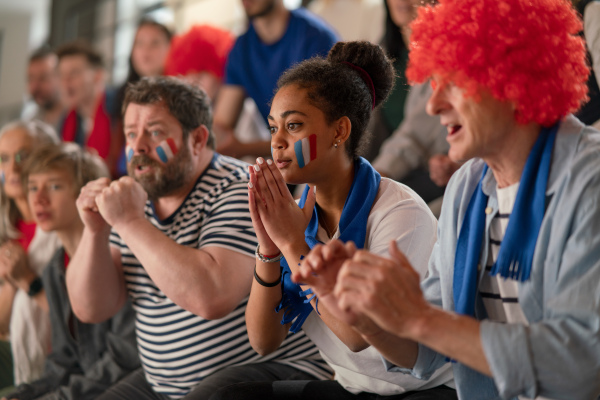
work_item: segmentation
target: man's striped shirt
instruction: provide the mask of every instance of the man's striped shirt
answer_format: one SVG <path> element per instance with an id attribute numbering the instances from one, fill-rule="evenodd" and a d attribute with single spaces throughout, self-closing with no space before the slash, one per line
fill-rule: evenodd
<path id="1" fill-rule="evenodd" d="M 301 332 L 289 336 L 277 351 L 265 357 L 259 356 L 249 345 L 244 316 L 247 302 L 247 296 L 232 313 L 222 319 L 208 320 L 184 310 L 167 298 L 152 280 L 121 238 L 113 230 L 110 244 L 119 247 L 127 288 L 136 312 L 136 329 L 139 352 L 147 380 L 157 392 L 165 394 L 175 399 L 183 397 L 205 377 L 227 366 L 270 361 L 276 361 L 296 368 L 313 375 L 318 379 L 327 379 L 331 377 L 331 370 L 321 358 L 313 343 Z M 211 164 L 198 180 L 196 185 L 176 212 L 162 221 L 156 217 L 151 202 L 147 203 L 145 210 L 146 217 L 154 226 L 179 244 L 200 249 L 212 246 L 219 246 L 254 257 L 256 240 L 248 207 L 247 185 L 249 178 L 246 169 L 247 164 L 231 158 L 215 154 Z"/>
<path id="2" fill-rule="evenodd" d="M 482 279 L 480 287 L 480 294 L 483 300 L 489 319 L 493 321 L 512 323 L 528 323 L 524 315 L 518 300 L 518 282 L 513 279 L 508 279 L 504 278 L 499 275 L 493 276 L 489 275 L 498 256 L 499 250 L 507 228 L 510 215 L 511 214 L 518 190 L 519 182 L 506 188 L 496 188 L 497 193 L 499 210 L 492 221 L 490 227 L 490 239 L 488 257 L 488 261 L 486 267 L 486 273 Z"/>

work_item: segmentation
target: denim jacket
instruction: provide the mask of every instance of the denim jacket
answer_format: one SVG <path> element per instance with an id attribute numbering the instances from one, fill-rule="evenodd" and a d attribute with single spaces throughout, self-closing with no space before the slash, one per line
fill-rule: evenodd
<path id="1" fill-rule="evenodd" d="M 514 399 L 519 395 L 531 398 L 541 396 L 557 399 L 596 399 L 600 393 L 600 132 L 585 126 L 573 116 L 568 116 L 560 125 L 553 153 L 546 195 L 546 211 L 536 244 L 530 280 L 519 283 L 519 302 L 529 324 L 508 324 L 488 321 L 480 296 L 476 300 L 476 318 L 481 320 L 480 333 L 483 349 L 493 377 L 487 377 L 460 363 L 453 364 L 455 381 L 460 398 L 469 400 L 486 399 Z M 484 164 L 479 158 L 465 164 L 452 178 L 447 189 L 438 228 L 438 239 L 429 262 L 429 276 L 421 285 L 427 301 L 453 312 L 453 269 L 457 240 L 469 201 L 480 179 Z M 425 380 L 446 361 L 446 357 L 420 344 L 419 353 L 414 369 L 406 370 L 387 364 L 388 369 L 410 373 Z M 482 184 L 483 192 L 489 196 L 484 239 L 482 245 L 480 265 L 486 265 L 490 224 L 498 210 L 495 179 L 490 169 Z M 486 271 L 481 268 L 480 279 Z"/>

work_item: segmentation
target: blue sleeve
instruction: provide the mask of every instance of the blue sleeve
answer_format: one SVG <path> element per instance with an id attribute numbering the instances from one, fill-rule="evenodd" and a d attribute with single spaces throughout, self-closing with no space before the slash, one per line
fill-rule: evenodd
<path id="1" fill-rule="evenodd" d="M 230 85 L 243 86 L 243 81 L 241 73 L 241 68 L 243 64 L 241 61 L 241 49 L 242 47 L 241 38 L 238 39 L 231 50 L 228 56 L 226 64 L 225 73 L 224 83 Z"/>
<path id="2" fill-rule="evenodd" d="M 537 244 L 531 280 L 520 285 L 519 300 L 530 293 L 537 292 L 535 297 L 544 299 L 533 304 L 541 309 L 537 320 L 531 320 L 529 325 L 496 323 L 487 321 L 481 323 L 480 330 L 483 348 L 497 387 L 503 398 L 522 395 L 532 398 L 539 396 L 555 398 L 589 399 L 597 397 L 600 391 L 600 276 L 600 169 L 597 162 L 600 152 L 597 147 L 593 155 L 579 165 L 579 171 L 570 170 L 568 175 L 580 177 L 576 180 L 568 182 L 557 190 L 548 208 Z"/>

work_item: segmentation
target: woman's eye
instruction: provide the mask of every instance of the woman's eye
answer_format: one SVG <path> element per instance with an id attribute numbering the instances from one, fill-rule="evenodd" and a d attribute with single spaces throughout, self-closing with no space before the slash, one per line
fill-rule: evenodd
<path id="1" fill-rule="evenodd" d="M 298 123 L 288 123 L 287 125 L 287 129 L 291 131 L 296 129 L 302 124 Z"/>
<path id="2" fill-rule="evenodd" d="M 160 136 L 160 132 L 155 130 L 156 131 L 152 131 L 150 132 L 152 137 L 156 137 Z"/>
<path id="3" fill-rule="evenodd" d="M 54 191 L 62 189 L 62 186 L 59 184 L 51 184 L 49 188 L 50 188 L 50 190 Z"/>
<path id="4" fill-rule="evenodd" d="M 29 186 L 28 189 L 29 192 L 35 192 L 37 191 L 37 187 L 35 186 Z"/>
<path id="5" fill-rule="evenodd" d="M 269 126 L 269 130 L 271 135 L 275 134 L 277 130 L 277 128 L 273 126 Z"/>

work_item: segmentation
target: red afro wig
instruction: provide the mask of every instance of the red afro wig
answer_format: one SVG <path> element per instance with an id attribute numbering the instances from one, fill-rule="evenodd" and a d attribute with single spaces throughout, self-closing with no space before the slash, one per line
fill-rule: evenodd
<path id="1" fill-rule="evenodd" d="M 522 124 L 535 122 L 545 126 L 550 126 L 569 113 L 577 110 L 587 97 L 587 79 L 589 72 L 583 40 L 577 35 L 582 29 L 582 24 L 570 2 L 565 0 L 439 0 L 439 5 L 419 8 L 418 18 L 412 24 L 410 59 L 406 75 L 411 82 L 422 82 L 434 75 L 442 82 L 450 81 L 465 90 L 466 95 L 476 97 L 481 87 L 490 91 L 495 98 L 501 101 L 509 101 L 516 105 L 516 121 Z"/>
<path id="2" fill-rule="evenodd" d="M 170 76 L 185 75 L 196 72 L 210 72 L 218 78 L 222 79 L 224 75 L 225 65 L 228 55 L 235 41 L 234 36 L 228 31 L 207 25 L 198 25 L 190 28 L 188 32 L 174 37 L 172 41 L 169 53 L 167 57 L 165 68 L 165 74 Z"/>

